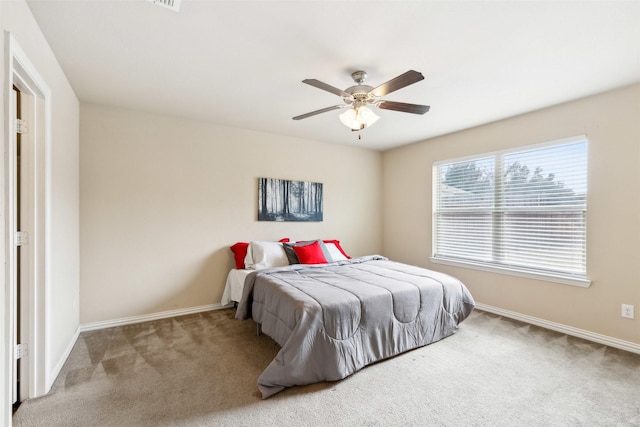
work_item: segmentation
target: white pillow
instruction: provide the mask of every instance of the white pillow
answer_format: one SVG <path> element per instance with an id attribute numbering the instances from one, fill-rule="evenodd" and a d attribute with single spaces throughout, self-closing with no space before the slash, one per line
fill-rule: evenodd
<path id="1" fill-rule="evenodd" d="M 257 270 L 261 269 L 285 266 L 290 265 L 284 249 L 281 242 L 251 241 L 249 245 L 245 259 L 245 268 Z"/>
<path id="2" fill-rule="evenodd" d="M 332 261 L 336 261 L 347 260 L 347 259 L 337 247 L 334 243 L 324 243 L 332 259 Z"/>

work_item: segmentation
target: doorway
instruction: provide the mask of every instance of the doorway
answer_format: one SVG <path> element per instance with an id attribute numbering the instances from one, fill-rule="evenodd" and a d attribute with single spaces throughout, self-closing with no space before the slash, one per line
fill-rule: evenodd
<path id="1" fill-rule="evenodd" d="M 11 303 L 13 307 L 13 348 L 14 348 L 12 372 L 13 376 L 12 383 L 12 407 L 14 413 L 20 404 L 25 399 L 21 395 L 20 380 L 21 382 L 21 369 L 25 364 L 21 363 L 23 358 L 23 342 L 21 322 L 22 315 L 21 302 L 21 243 L 14 247 L 14 256 L 15 264 L 11 267 L 15 269 L 15 279 L 13 297 Z M 22 124 L 21 91 L 13 84 L 11 102 L 14 107 L 15 133 L 15 158 L 10 160 L 15 164 L 15 185 L 14 206 L 15 224 L 18 234 L 22 228 L 21 219 L 21 173 L 22 169 L 21 160 L 21 149 L 22 141 L 21 132 L 26 131 Z"/>
<path id="2" fill-rule="evenodd" d="M 5 400 L 2 404 L 4 417 L 0 424 L 11 425 L 11 407 L 26 399 L 44 395 L 50 386 L 47 367 L 47 331 L 46 327 L 48 268 L 48 225 L 50 218 L 49 184 L 50 180 L 50 145 L 51 91 L 11 34 L 5 32 L 7 76 L 6 96 L 4 101 L 5 129 L 3 148 L 4 185 L 1 191 L 4 202 L 4 267 L 5 299 L 3 314 L 7 333 L 5 337 L 3 375 L 8 380 L 2 384 Z"/>

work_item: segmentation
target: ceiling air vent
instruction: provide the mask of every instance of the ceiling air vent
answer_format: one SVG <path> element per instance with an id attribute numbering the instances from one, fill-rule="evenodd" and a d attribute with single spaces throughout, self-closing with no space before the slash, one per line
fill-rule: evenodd
<path id="1" fill-rule="evenodd" d="M 180 7 L 180 4 L 181 0 L 147 0 L 147 1 L 156 5 L 164 7 L 173 11 L 178 12 Z"/>

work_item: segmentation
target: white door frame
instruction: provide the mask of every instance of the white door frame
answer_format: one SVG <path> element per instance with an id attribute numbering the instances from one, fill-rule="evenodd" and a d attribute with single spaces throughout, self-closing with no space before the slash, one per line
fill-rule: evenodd
<path id="1" fill-rule="evenodd" d="M 4 389 L 7 402 L 2 403 L 11 415 L 10 402 L 13 390 L 14 376 L 14 348 L 16 327 L 15 323 L 14 303 L 16 290 L 15 219 L 16 171 L 15 105 L 11 101 L 13 86 L 18 87 L 25 105 L 23 109 L 28 125 L 28 133 L 22 135 L 25 148 L 23 163 L 26 173 L 22 173 L 22 184 L 27 196 L 23 203 L 24 209 L 22 230 L 28 232 L 28 244 L 21 249 L 21 258 L 25 258 L 21 271 L 22 285 L 22 305 L 21 310 L 23 339 L 28 343 L 26 362 L 21 381 L 21 398 L 31 398 L 46 394 L 48 386 L 47 359 L 49 340 L 46 326 L 49 272 L 50 170 L 51 116 L 51 91 L 10 32 L 5 32 L 5 70 L 4 107 L 5 117 L 4 154 L 4 178 L 5 252 L 5 323 L 8 327 L 5 346 L 5 378 L 10 379 Z"/>

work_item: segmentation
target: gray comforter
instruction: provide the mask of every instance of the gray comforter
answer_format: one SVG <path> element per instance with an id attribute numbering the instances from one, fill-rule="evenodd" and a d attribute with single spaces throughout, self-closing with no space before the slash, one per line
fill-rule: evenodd
<path id="1" fill-rule="evenodd" d="M 258 379 L 258 387 L 264 400 L 287 387 L 343 379 L 367 365 L 434 342 L 455 333 L 459 323 L 469 315 L 475 304 L 467 288 L 458 280 L 445 274 L 392 261 L 380 256 L 370 256 L 322 265 L 299 265 L 257 271 L 247 276 L 242 297 L 235 316 L 239 319 L 251 318 L 262 325 L 262 331 L 274 339 L 282 348 Z"/>

